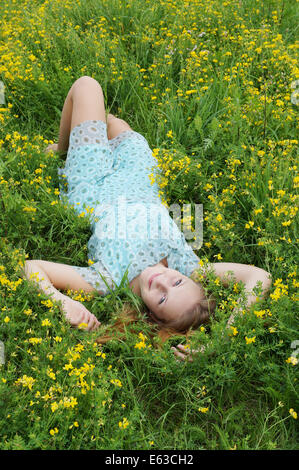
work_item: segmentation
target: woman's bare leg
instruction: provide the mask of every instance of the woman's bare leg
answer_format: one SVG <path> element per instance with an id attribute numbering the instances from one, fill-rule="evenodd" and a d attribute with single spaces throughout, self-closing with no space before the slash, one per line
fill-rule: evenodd
<path id="1" fill-rule="evenodd" d="M 57 150 L 61 153 L 68 151 L 70 133 L 73 128 L 84 121 L 91 120 L 101 120 L 106 123 L 104 99 L 102 88 L 99 83 L 94 79 L 88 76 L 83 76 L 76 80 L 69 91 L 64 104 L 61 117 L 58 143 Z"/>
<path id="2" fill-rule="evenodd" d="M 108 139 L 110 140 L 112 139 L 121 133 L 128 130 L 132 130 L 128 123 L 122 119 L 118 118 L 111 114 L 108 114 L 107 119 L 107 129 Z"/>
<path id="3" fill-rule="evenodd" d="M 86 120 L 101 120 L 106 123 L 105 114 L 104 98 L 102 90 L 98 82 L 92 78 L 87 76 L 83 76 L 76 81 L 72 86 L 69 91 L 64 104 L 61 117 L 58 144 L 52 144 L 47 147 L 46 151 L 54 150 L 64 154 L 68 149 L 70 132 L 75 126 Z M 112 139 L 121 133 L 128 130 L 132 130 L 128 123 L 121 119 L 116 117 L 112 114 L 108 114 L 107 119 L 107 128 L 108 140 Z"/>

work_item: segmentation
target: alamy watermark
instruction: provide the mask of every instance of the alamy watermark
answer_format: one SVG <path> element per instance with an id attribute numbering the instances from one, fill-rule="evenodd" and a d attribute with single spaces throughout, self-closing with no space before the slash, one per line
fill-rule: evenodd
<path id="1" fill-rule="evenodd" d="M 1 340 L 0 343 L 0 365 L 6 364 L 5 363 L 5 349 L 4 344 Z"/>
<path id="2" fill-rule="evenodd" d="M 291 95 L 291 103 L 295 105 L 299 105 L 299 80 L 296 80 L 291 83 L 291 88 L 295 90 Z"/>
<path id="3" fill-rule="evenodd" d="M 3 82 L 1 80 L 0 82 L 0 105 L 5 104 L 5 86 Z"/>
<path id="4" fill-rule="evenodd" d="M 297 361 L 296 364 L 298 361 L 297 355 L 299 354 L 299 340 L 294 340 L 293 342 L 292 340 L 291 347 L 292 349 L 296 349 L 295 350 L 291 355 L 291 357 L 292 357 Z"/>
<path id="5" fill-rule="evenodd" d="M 176 203 L 166 207 L 159 202 L 142 202 L 138 203 L 128 200 L 123 196 L 119 196 L 116 203 L 110 204 L 103 203 L 96 208 L 94 216 L 102 219 L 102 223 L 95 226 L 95 234 L 98 239 L 105 239 L 124 240 L 129 238 L 138 240 L 145 239 L 155 240 L 162 239 L 177 242 L 181 240 L 183 235 L 191 248 L 197 250 L 201 248 L 203 241 L 203 204 L 183 204 L 182 206 Z"/>

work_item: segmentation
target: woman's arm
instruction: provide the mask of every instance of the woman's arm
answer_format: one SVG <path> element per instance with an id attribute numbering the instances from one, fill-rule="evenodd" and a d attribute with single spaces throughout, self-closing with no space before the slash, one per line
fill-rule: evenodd
<path id="1" fill-rule="evenodd" d="M 228 286 L 228 278 L 231 274 L 236 282 L 243 282 L 244 284 L 246 295 L 246 303 L 245 307 L 248 307 L 257 301 L 259 297 L 256 296 L 253 292 L 253 288 L 257 286 L 258 281 L 261 281 L 262 285 L 262 290 L 260 295 L 263 299 L 270 288 L 272 282 L 270 273 L 260 268 L 254 266 L 237 263 L 211 263 L 209 266 L 202 268 L 202 274 L 205 278 L 207 275 L 207 270 L 212 270 L 218 278 L 219 277 L 224 286 Z M 203 347 L 200 349 L 191 351 L 184 346 L 180 344 L 176 347 L 171 347 L 175 355 L 184 361 L 187 357 L 192 362 L 192 354 L 205 351 Z M 233 312 L 228 321 L 226 327 L 229 328 L 233 323 L 236 316 L 243 310 L 241 305 L 234 308 Z"/>
<path id="2" fill-rule="evenodd" d="M 261 268 L 254 266 L 245 264 L 237 263 L 210 263 L 205 267 L 201 268 L 202 273 L 206 278 L 207 271 L 212 270 L 215 274 L 222 281 L 223 285 L 228 286 L 228 279 L 231 273 L 236 282 L 240 282 L 241 281 L 245 284 L 250 280 L 256 279 L 256 282 L 261 279 L 263 283 L 269 283 L 269 288 L 271 284 L 271 274 Z"/>
<path id="3" fill-rule="evenodd" d="M 242 282 L 244 285 L 246 296 L 246 303 L 245 308 L 248 308 L 260 298 L 265 298 L 267 293 L 270 288 L 272 282 L 271 278 L 271 274 L 263 269 L 249 265 L 237 263 L 213 263 L 211 267 L 214 272 L 226 287 L 228 284 L 228 277 L 232 274 L 233 279 L 237 282 Z M 242 311 L 242 307 L 236 307 L 228 321 L 227 326 L 228 328 L 233 322 L 236 315 Z M 258 282 L 261 282 L 261 292 L 260 297 L 253 293 L 253 289 L 258 286 Z"/>
<path id="4" fill-rule="evenodd" d="M 93 315 L 80 303 L 61 293 L 58 289 L 84 290 L 86 292 L 91 292 L 95 290 L 92 286 L 85 281 L 71 266 L 59 263 L 50 262 L 42 260 L 25 260 L 24 274 L 27 279 L 35 282 L 39 290 L 43 291 L 53 299 L 60 303 L 60 307 L 66 318 L 73 326 L 77 326 L 81 323 L 86 323 L 88 330 L 94 329 L 99 326 L 99 323 L 94 315 Z"/>

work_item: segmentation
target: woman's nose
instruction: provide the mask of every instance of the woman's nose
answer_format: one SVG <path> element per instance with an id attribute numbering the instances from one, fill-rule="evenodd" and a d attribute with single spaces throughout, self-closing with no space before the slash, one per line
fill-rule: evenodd
<path id="1" fill-rule="evenodd" d="M 164 289 L 168 286 L 169 282 L 167 278 L 162 274 L 162 275 L 157 276 L 155 279 L 156 283 L 156 287 L 158 287 Z"/>

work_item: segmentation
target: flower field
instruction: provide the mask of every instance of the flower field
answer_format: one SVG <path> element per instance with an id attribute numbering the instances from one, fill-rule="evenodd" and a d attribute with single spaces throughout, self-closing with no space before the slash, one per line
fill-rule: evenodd
<path id="1" fill-rule="evenodd" d="M 299 349 L 298 308 L 298 126 L 299 96 L 298 38 L 299 0 L 63 0 L 3 0 L 0 4 L 0 450 L 63 449 L 169 449 L 242 450 L 298 449 L 298 393 Z M 160 171 L 148 175 L 159 184 L 164 204 L 203 204 L 203 243 L 197 253 L 203 262 L 237 262 L 259 266 L 273 274 L 270 295 L 248 308 L 222 336 L 227 321 L 244 288 L 232 279 L 226 289 L 212 273 L 206 281 L 217 300 L 216 317 L 209 326 L 201 327 L 187 340 L 190 347 L 206 346 L 205 352 L 194 357 L 193 362 L 176 360 L 170 347 L 185 340 L 178 336 L 159 346 L 148 325 L 140 320 L 127 334 L 100 347 L 96 342 L 100 330 L 91 333 L 71 327 L 62 317 L 58 305 L 21 276 L 25 259 L 39 259 L 86 267 L 91 207 L 80 214 L 60 201 L 57 168 L 63 166 L 63 158 L 54 152 L 44 153 L 48 143 L 57 142 L 61 110 L 68 91 L 74 81 L 85 74 L 94 77 L 102 86 L 107 110 L 125 120 L 148 139 Z M 125 283 L 105 297 L 73 291 L 65 293 L 82 302 L 106 326 L 116 317 L 126 302 L 140 305 Z M 187 221 L 194 230 L 194 216 Z"/>

